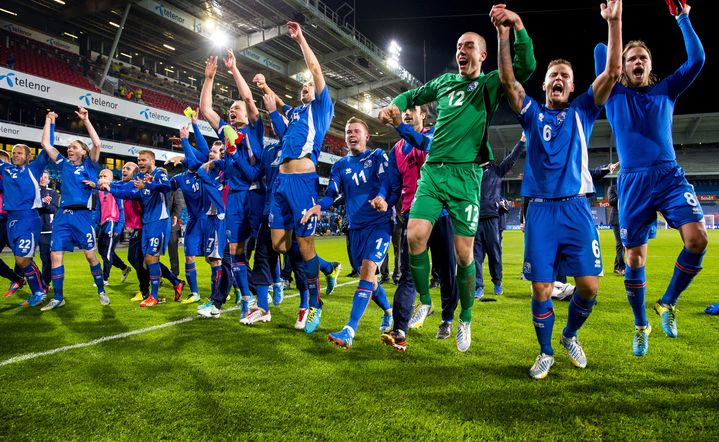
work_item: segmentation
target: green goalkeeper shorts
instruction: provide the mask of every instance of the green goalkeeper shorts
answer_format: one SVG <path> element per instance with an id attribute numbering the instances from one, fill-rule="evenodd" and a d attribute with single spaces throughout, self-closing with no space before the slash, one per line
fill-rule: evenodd
<path id="1" fill-rule="evenodd" d="M 459 164 L 425 163 L 421 170 L 421 176 L 418 182 L 418 188 L 410 212 L 410 218 L 426 219 L 434 224 L 440 215 L 443 208 L 447 209 L 452 220 L 455 234 L 461 236 L 474 236 L 478 225 L 481 184 L 483 170 L 479 164 L 473 163 Z"/>

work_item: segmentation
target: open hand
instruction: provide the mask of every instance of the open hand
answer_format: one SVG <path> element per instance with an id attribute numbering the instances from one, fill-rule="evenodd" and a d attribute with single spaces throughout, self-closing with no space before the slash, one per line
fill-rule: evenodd
<path id="1" fill-rule="evenodd" d="M 215 75 L 217 70 L 217 56 L 211 56 L 206 60 L 205 73 L 205 77 L 206 79 L 210 79 L 214 78 Z"/>
<path id="2" fill-rule="evenodd" d="M 236 69 L 236 60 L 232 49 L 231 48 L 227 48 L 226 54 L 227 53 L 226 57 L 224 59 L 224 63 L 227 69 L 230 70 Z"/>

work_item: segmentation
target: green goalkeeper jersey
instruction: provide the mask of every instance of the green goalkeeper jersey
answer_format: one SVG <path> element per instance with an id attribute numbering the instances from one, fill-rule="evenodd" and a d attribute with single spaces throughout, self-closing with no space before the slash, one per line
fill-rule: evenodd
<path id="1" fill-rule="evenodd" d="M 400 94 L 392 102 L 402 111 L 414 106 L 437 101 L 437 117 L 435 133 L 427 159 L 427 163 L 483 163 L 494 159 L 488 138 L 489 126 L 503 92 L 498 70 L 470 79 L 455 73 L 444 74 L 415 89 Z M 523 82 L 529 78 L 536 68 L 532 42 L 525 29 L 515 32 L 513 68 L 518 81 Z"/>

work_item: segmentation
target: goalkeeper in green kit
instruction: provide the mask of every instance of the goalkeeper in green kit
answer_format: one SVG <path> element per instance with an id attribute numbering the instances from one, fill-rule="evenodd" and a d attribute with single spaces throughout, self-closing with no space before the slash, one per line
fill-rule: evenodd
<path id="1" fill-rule="evenodd" d="M 407 236 L 410 250 L 410 269 L 421 300 L 412 318 L 423 322 L 431 310 L 431 299 L 429 295 L 430 262 L 426 246 L 434 225 L 443 209 L 449 211 L 454 227 L 455 253 L 457 257 L 457 280 L 459 288 L 461 310 L 456 337 L 457 349 L 466 352 L 471 343 L 471 320 L 475 279 L 475 267 L 473 261 L 473 243 L 478 223 L 480 193 L 483 163 L 494 160 L 488 140 L 489 125 L 503 93 L 498 70 L 483 75 L 480 68 L 487 55 L 485 39 L 476 33 L 468 32 L 461 35 L 456 45 L 456 60 L 460 72 L 443 74 L 420 87 L 401 94 L 395 98 L 390 106 L 380 111 L 379 118 L 382 122 L 389 122 L 394 113 L 428 103 L 437 102 L 437 114 L 436 129 L 431 143 L 423 143 L 429 151 L 426 162 L 422 168 L 415 199 L 410 210 Z M 524 82 L 530 77 L 536 67 L 532 43 L 519 16 L 506 9 L 507 23 L 511 22 L 515 35 L 513 68 L 519 81 Z"/>

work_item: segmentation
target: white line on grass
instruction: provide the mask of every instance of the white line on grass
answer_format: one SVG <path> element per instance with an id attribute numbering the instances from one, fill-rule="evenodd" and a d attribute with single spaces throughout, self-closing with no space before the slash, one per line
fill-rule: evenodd
<path id="1" fill-rule="evenodd" d="M 32 359 L 43 356 L 50 355 L 79 348 L 87 347 L 113 340 L 120 339 L 169 327 L 192 321 L 198 319 L 198 316 L 190 316 L 182 319 L 141 329 L 103 337 L 90 341 L 61 347 L 41 352 L 31 353 L 11 358 L 0 362 L 0 367 Z M 229 312 L 237 310 L 242 307 L 236 306 L 223 310 L 223 315 Z M 357 283 L 357 279 L 336 285 L 338 287 Z M 284 296 L 284 298 L 291 298 L 299 296 L 299 292 Z"/>

